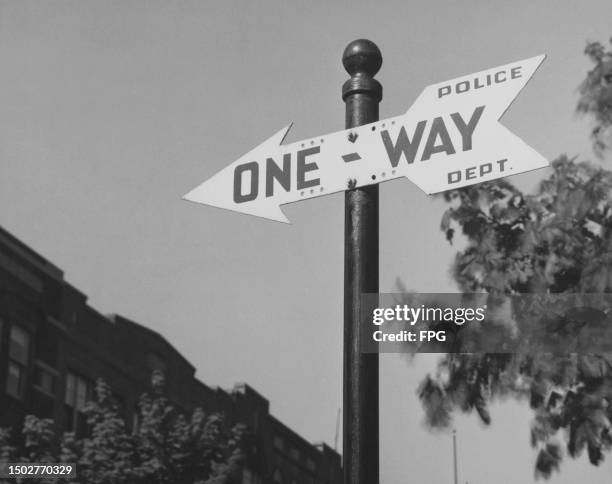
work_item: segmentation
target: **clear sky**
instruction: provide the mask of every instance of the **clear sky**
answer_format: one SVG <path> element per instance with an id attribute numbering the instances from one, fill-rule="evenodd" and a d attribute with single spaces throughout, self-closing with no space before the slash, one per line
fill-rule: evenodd
<path id="1" fill-rule="evenodd" d="M 381 118 L 403 113 L 426 85 L 546 52 L 548 58 L 503 118 L 505 124 L 550 160 L 564 152 L 591 160 L 587 121 L 575 118 L 576 88 L 590 65 L 582 53 L 586 40 L 606 41 L 612 34 L 611 1 L 338 1 L 37 1 L 0 1 L 0 224 L 66 271 L 67 280 L 89 295 L 91 304 L 102 312 L 117 312 L 161 332 L 198 368 L 198 376 L 209 385 L 229 386 L 243 380 L 271 400 L 272 413 L 310 440 L 324 440 L 333 445 L 337 410 L 342 400 L 343 196 L 333 195 L 285 207 L 290 226 L 180 201 L 182 195 L 287 124 L 295 121 L 288 142 L 343 129 L 344 111 L 339 89 L 347 77 L 340 60 L 345 45 L 355 38 L 366 37 L 378 43 L 385 61 L 378 77 L 384 87 Z M 390 291 L 399 276 L 411 290 L 442 292 L 455 289 L 447 271 L 457 247 L 448 246 L 438 226 L 444 203 L 429 198 L 404 179 L 381 186 L 381 291 Z M 381 482 L 452 482 L 450 434 L 431 435 L 421 427 L 422 413 L 414 389 L 436 359 L 423 356 L 412 366 L 394 354 L 381 358 Z M 493 407 L 493 426 L 485 431 L 474 416 L 458 418 L 461 484 L 522 484 L 532 481 L 535 452 L 529 447 L 529 410 L 509 401 Z M 582 461 L 565 463 L 554 484 L 610 482 L 612 455 L 602 468 L 593 468 Z M 518 183 L 528 189 L 541 175 L 523 175 Z"/>

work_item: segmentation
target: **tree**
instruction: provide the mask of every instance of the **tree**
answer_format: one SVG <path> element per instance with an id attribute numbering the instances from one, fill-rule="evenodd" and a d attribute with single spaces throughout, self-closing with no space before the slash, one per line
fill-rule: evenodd
<path id="1" fill-rule="evenodd" d="M 591 134 L 596 152 L 601 155 L 608 149 L 612 148 L 610 144 L 612 123 L 612 51 L 606 51 L 603 45 L 597 41 L 587 45 L 585 53 L 593 63 L 594 67 L 587 75 L 580 88 L 581 96 L 577 108 L 577 112 L 589 115 L 594 119 L 595 125 Z"/>
<path id="2" fill-rule="evenodd" d="M 238 469 L 242 459 L 241 443 L 245 432 L 245 427 L 239 424 L 225 434 L 223 420 L 219 414 L 207 415 L 200 409 L 196 409 L 189 418 L 179 414 L 163 393 L 164 379 L 160 373 L 155 373 L 153 379 L 153 395 L 144 394 L 140 402 L 140 412 L 141 420 L 138 431 L 135 435 L 135 455 L 137 463 L 135 471 L 141 483 L 160 484 L 222 484 L 228 482 Z"/>
<path id="3" fill-rule="evenodd" d="M 20 448 L 10 443 L 10 432 L 6 429 L 0 429 L 0 456 L 4 461 L 21 462 L 54 462 L 75 463 L 78 471 L 77 478 L 66 482 L 94 484 L 229 484 L 240 468 L 243 459 L 242 444 L 246 431 L 242 424 L 228 429 L 221 415 L 204 413 L 201 409 L 195 409 L 189 417 L 178 411 L 164 394 L 164 376 L 160 373 L 153 373 L 153 392 L 141 397 L 138 415 L 139 427 L 133 432 L 129 432 L 109 386 L 100 378 L 96 383 L 94 399 L 86 404 L 85 409 L 89 431 L 86 437 L 78 438 L 72 432 L 57 436 L 51 420 L 27 415 L 24 425 L 24 446 Z M 60 451 L 56 452 L 58 440 Z"/>
<path id="4" fill-rule="evenodd" d="M 52 420 L 48 419 L 40 419 L 31 415 L 27 415 L 24 420 L 23 429 L 19 445 L 12 444 L 11 433 L 10 429 L 0 429 L 0 462 L 30 463 L 51 462 L 57 462 L 53 451 L 56 440 L 55 426 Z M 9 484 L 9 481 L 0 479 L 0 484 Z"/>
<path id="5" fill-rule="evenodd" d="M 446 193 L 445 200 L 453 205 L 442 216 L 441 229 L 452 244 L 457 227 L 467 239 L 467 247 L 457 254 L 452 269 L 453 275 L 462 291 L 506 295 L 519 294 L 612 293 L 612 172 L 592 164 L 561 156 L 552 163 L 552 174 L 542 181 L 535 195 L 526 195 L 506 180 L 498 180 Z M 528 401 L 534 413 L 532 428 L 532 444 L 538 451 L 535 474 L 547 478 L 560 467 L 564 452 L 558 438 L 564 439 L 568 456 L 576 458 L 586 449 L 591 463 L 597 466 L 612 447 L 612 354 L 549 354 L 528 349 L 514 354 L 454 354 L 445 356 L 438 364 L 439 376 L 425 378 L 417 392 L 425 408 L 427 423 L 433 427 L 449 427 L 453 410 L 476 412 L 485 424 L 491 423 L 487 403 L 503 395 Z M 580 88 L 579 112 L 591 116 L 595 123 L 592 133 L 593 147 L 602 159 L 612 145 L 612 52 L 598 43 L 590 43 L 584 51 L 594 65 Z M 562 324 L 576 323 L 565 319 Z M 612 324 L 611 318 L 602 323 Z"/>
<path id="6" fill-rule="evenodd" d="M 135 471 L 136 462 L 135 455 L 138 443 L 127 431 L 125 422 L 119 415 L 119 410 L 109 387 L 101 378 L 96 381 L 94 399 L 86 404 L 84 411 L 87 417 L 87 425 L 90 430 L 87 436 L 82 438 L 77 438 L 74 432 L 64 433 L 61 439 L 60 461 L 77 464 L 78 473 L 76 482 L 83 482 L 95 484 L 127 484 L 136 481 L 137 475 Z"/>

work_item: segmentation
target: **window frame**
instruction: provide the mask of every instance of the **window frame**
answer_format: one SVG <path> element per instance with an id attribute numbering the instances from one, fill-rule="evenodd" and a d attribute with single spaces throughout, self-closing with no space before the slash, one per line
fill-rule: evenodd
<path id="1" fill-rule="evenodd" d="M 38 391 L 55 399 L 57 396 L 58 390 L 58 386 L 59 372 L 54 368 L 50 366 L 39 360 L 34 361 L 35 372 L 34 381 L 33 387 Z M 44 373 L 51 376 L 52 387 L 50 391 L 46 389 L 41 385 L 39 383 L 37 379 L 37 372 Z"/>
<path id="2" fill-rule="evenodd" d="M 31 346 L 32 340 L 30 332 L 22 326 L 13 322 L 10 326 L 8 341 L 8 360 L 6 376 L 5 391 L 6 394 L 16 399 L 21 400 L 25 398 L 29 365 L 31 356 Z M 17 340 L 13 336 L 14 332 L 19 332 L 26 337 L 25 346 L 25 355 L 18 354 L 13 343 Z M 15 368 L 18 372 L 17 377 L 17 386 L 15 392 L 12 383 L 14 379 L 11 375 L 11 368 Z"/>
<path id="3" fill-rule="evenodd" d="M 67 369 L 65 379 L 63 402 L 64 408 L 67 408 L 70 413 L 67 428 L 72 432 L 79 433 L 79 418 L 85 415 L 83 411 L 85 405 L 91 398 L 93 391 L 93 385 L 90 379 L 77 372 Z M 79 388 L 83 389 L 84 384 L 84 394 L 81 402 L 79 394 Z M 75 380 L 69 395 L 69 380 Z M 83 385 L 79 385 L 81 382 Z"/>
<path id="4" fill-rule="evenodd" d="M 272 479 L 273 484 L 283 484 L 283 476 L 281 470 L 277 467 L 273 470 Z"/>

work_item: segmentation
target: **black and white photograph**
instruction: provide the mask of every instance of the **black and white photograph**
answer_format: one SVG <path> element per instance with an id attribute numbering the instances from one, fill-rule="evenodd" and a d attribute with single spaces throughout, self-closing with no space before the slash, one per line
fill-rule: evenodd
<path id="1" fill-rule="evenodd" d="M 608 0 L 382 0 L 377 2 L 328 0 L 0 0 L 0 484 L 610 484 L 612 480 L 612 2 Z"/>

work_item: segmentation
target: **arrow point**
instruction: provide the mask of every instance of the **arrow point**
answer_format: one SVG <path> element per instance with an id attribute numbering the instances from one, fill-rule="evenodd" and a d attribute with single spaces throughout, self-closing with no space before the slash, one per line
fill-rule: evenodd
<path id="1" fill-rule="evenodd" d="M 264 214 L 253 214 L 255 215 L 275 221 L 288 224 L 291 224 L 290 220 L 286 217 L 280 206 L 276 206 L 274 211 L 269 212 Z"/>
<path id="2" fill-rule="evenodd" d="M 237 204 L 232 200 L 231 193 L 234 169 L 236 165 L 246 160 L 257 156 L 262 153 L 272 149 L 277 149 L 283 142 L 293 123 L 289 123 L 251 151 L 241 157 L 232 164 L 226 167 L 186 194 L 182 196 L 183 200 L 194 202 L 234 211 L 241 212 L 285 223 L 290 223 L 278 206 L 271 205 L 267 203 L 253 203 Z"/>
<path id="3" fill-rule="evenodd" d="M 271 151 L 278 149 L 282 144 L 293 124 L 292 122 L 291 122 L 245 154 L 241 156 L 229 166 L 233 166 L 257 157 L 263 154 L 267 154 Z"/>
<path id="4" fill-rule="evenodd" d="M 546 54 L 540 54 L 542 55 L 535 56 L 527 60 L 526 62 L 531 63 L 533 63 L 532 71 L 528 74 L 527 79 L 528 82 L 535 73 L 547 56 Z"/>
<path id="5" fill-rule="evenodd" d="M 276 147 L 281 145 L 289 131 L 293 125 L 293 121 L 286 126 L 277 132 L 261 144 L 257 147 L 272 146 Z"/>
<path id="6" fill-rule="evenodd" d="M 183 196 L 182 199 L 188 201 L 236 212 L 246 214 L 284 223 L 291 223 L 281 209 L 279 205 L 274 205 L 273 203 L 237 204 L 220 196 L 218 189 L 219 183 L 213 177 Z"/>
<path id="7" fill-rule="evenodd" d="M 289 224 L 291 223 L 285 215 L 280 206 L 271 201 L 266 202 L 262 202 L 251 205 L 247 204 L 241 205 L 234 204 L 223 208 L 241 213 L 250 215 L 278 222 Z"/>

